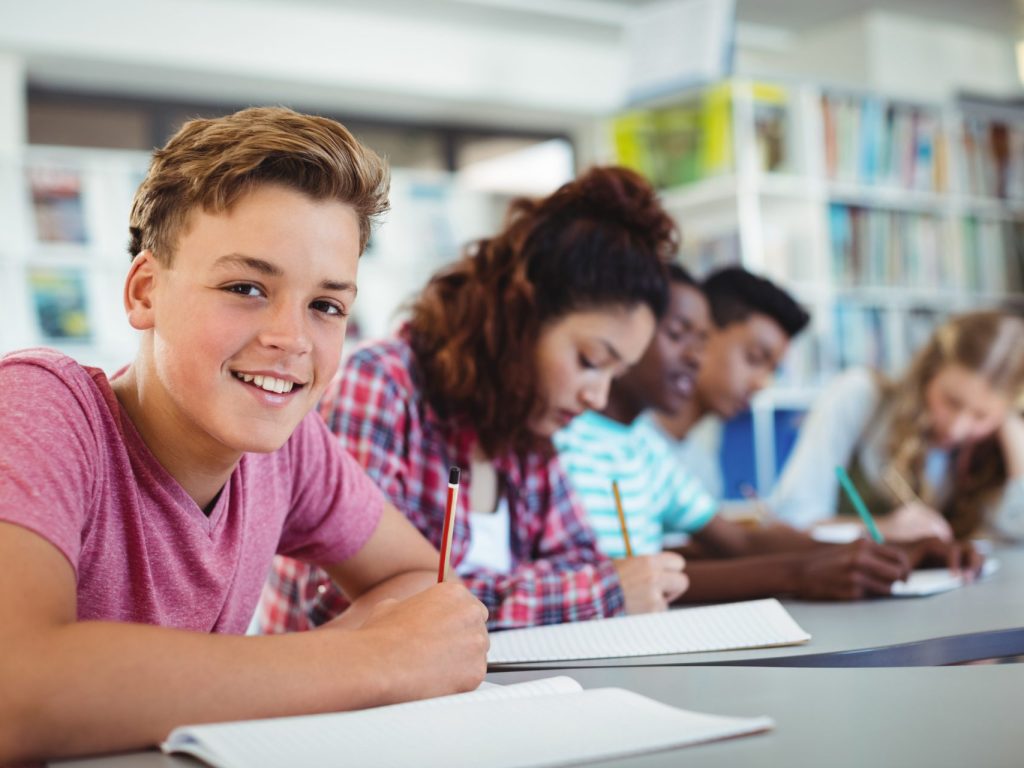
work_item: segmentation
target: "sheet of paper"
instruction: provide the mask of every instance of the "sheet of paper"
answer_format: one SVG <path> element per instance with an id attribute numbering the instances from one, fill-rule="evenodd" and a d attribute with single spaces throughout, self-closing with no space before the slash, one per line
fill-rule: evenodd
<path id="1" fill-rule="evenodd" d="M 629 691 L 608 688 L 516 699 L 480 701 L 451 701 L 441 706 L 413 708 L 386 707 L 349 713 L 195 726 L 175 730 L 164 750 L 192 754 L 219 768 L 260 768 L 285 765 L 300 765 L 312 768 L 342 765 L 365 766 L 417 766 L 421 768 L 526 768 L 567 765 L 662 750 L 763 731 L 774 727 L 769 717 L 743 718 L 720 717 L 677 709 Z"/>
<path id="2" fill-rule="evenodd" d="M 788 645 L 806 642 L 810 637 L 792 618 L 776 599 L 767 599 L 747 602 L 672 610 L 664 613 L 648 614 L 492 633 L 488 663 L 499 664 L 705 652 Z"/>
<path id="3" fill-rule="evenodd" d="M 892 595 L 898 597 L 912 597 L 932 595 L 953 590 L 965 585 L 965 579 L 944 568 L 914 570 L 907 581 L 895 582 L 892 587 Z M 985 561 L 981 574 L 979 578 L 987 578 L 996 573 L 999 567 L 999 561 L 995 559 L 990 559 Z"/>

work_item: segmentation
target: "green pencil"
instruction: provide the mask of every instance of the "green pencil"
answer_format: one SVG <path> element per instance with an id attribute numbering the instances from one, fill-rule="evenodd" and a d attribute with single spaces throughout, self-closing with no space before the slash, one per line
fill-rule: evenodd
<path id="1" fill-rule="evenodd" d="M 884 543 L 884 538 L 875 523 L 870 513 L 844 467 L 836 465 L 835 473 L 844 491 L 859 515 L 872 539 L 877 543 Z"/>

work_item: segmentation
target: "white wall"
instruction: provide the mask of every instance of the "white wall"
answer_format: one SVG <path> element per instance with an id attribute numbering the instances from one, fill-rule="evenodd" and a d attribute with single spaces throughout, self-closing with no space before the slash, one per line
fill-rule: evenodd
<path id="1" fill-rule="evenodd" d="M 1017 29 L 1008 29 L 1001 34 L 949 23 L 876 11 L 846 19 L 789 38 L 782 45 L 740 48 L 736 67 L 743 74 L 755 77 L 788 77 L 875 91 L 891 96 L 921 101 L 947 101 L 963 90 L 1000 97 L 1020 96 L 1022 88 L 1015 69 L 1014 50 Z"/>
<path id="2" fill-rule="evenodd" d="M 306 103 L 353 113 L 398 114 L 415 119 L 465 119 L 524 126 L 562 124 L 617 109 L 624 87 L 624 53 L 616 35 L 588 30 L 577 35 L 539 25 L 494 25 L 477 18 L 433 14 L 412 4 L 404 13 L 342 4 L 256 2 L 245 0 L 34 0 L 9 5 L 0 24 L 0 50 L 23 55 L 34 80 L 87 88 L 197 98 Z"/>

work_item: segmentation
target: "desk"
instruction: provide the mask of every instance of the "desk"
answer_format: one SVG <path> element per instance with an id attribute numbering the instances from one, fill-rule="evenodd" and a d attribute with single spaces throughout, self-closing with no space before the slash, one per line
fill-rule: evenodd
<path id="1" fill-rule="evenodd" d="M 684 765 L 688 768 L 751 766 L 827 766 L 834 768 L 873 766 L 1020 766 L 1024 760 L 1024 729 L 1020 728 L 1018 712 L 1024 685 L 1024 664 L 963 667 L 891 669 L 799 669 L 681 666 L 658 668 L 628 667 L 574 670 L 568 673 L 587 688 L 614 686 L 627 688 L 678 707 L 724 715 L 743 716 L 769 715 L 776 721 L 776 729 L 766 734 L 601 764 L 655 768 Z M 147 753 L 50 764 L 64 768 L 181 768 L 198 765 L 191 760 Z M 547 676 L 551 671 L 492 673 L 487 679 L 504 684 Z"/>
<path id="2" fill-rule="evenodd" d="M 1002 568 L 990 579 L 951 592 L 922 598 L 886 598 L 846 603 L 820 603 L 792 600 L 781 601 L 791 615 L 813 637 L 808 643 L 796 646 L 736 651 L 558 662 L 537 662 L 493 666 L 491 671 L 537 669 L 570 669 L 617 666 L 734 665 L 806 667 L 892 667 L 933 666 L 1001 656 L 1024 655 L 1024 548 L 996 550 Z"/>
<path id="3" fill-rule="evenodd" d="M 745 716 L 768 715 L 777 722 L 774 732 L 613 763 L 641 768 L 675 767 L 826 766 L 833 768 L 876 766 L 1019 766 L 1024 764 L 1024 734 L 1018 715 L 1024 683 L 1024 664 L 986 666 L 894 669 L 793 669 L 738 667 L 694 667 L 577 669 L 565 671 L 586 687 L 623 686 L 675 706 L 722 715 Z M 548 671 L 490 674 L 492 682 L 508 683 L 554 674 Z"/>

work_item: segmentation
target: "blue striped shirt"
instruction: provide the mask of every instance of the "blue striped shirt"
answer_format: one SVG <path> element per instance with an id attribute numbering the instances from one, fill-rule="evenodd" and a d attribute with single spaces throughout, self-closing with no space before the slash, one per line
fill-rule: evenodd
<path id="1" fill-rule="evenodd" d="M 694 533 L 703 528 L 716 513 L 716 502 L 705 490 L 697 478 L 678 464 L 672 445 L 645 419 L 638 419 L 631 425 L 623 425 L 594 412 L 587 412 L 575 419 L 554 437 L 560 460 L 597 536 L 599 548 L 611 557 L 624 557 L 625 550 L 611 486 L 612 479 L 618 482 L 634 556 L 661 552 L 664 533 Z"/>

